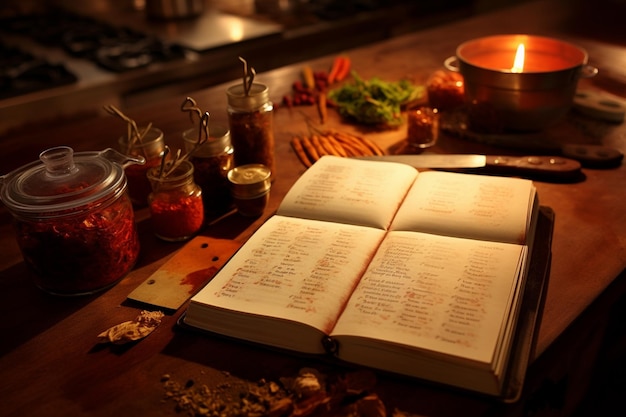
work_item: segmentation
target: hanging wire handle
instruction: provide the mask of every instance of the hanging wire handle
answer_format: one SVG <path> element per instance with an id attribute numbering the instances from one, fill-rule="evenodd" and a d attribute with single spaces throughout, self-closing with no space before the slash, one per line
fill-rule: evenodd
<path id="1" fill-rule="evenodd" d="M 209 126 L 210 114 L 207 112 L 201 114 L 198 132 L 198 139 L 193 148 L 181 157 L 181 150 L 179 148 L 171 161 L 166 161 L 167 157 L 170 152 L 168 145 L 165 148 L 161 162 L 159 174 L 159 178 L 165 178 L 175 171 L 182 162 L 190 158 L 193 153 L 209 140 Z M 187 111 L 192 111 L 198 114 L 199 108 L 194 104 L 193 107 L 185 107 L 185 103 L 189 102 L 190 103 L 195 103 L 192 98 L 187 98 L 180 110 Z"/>
<path id="2" fill-rule="evenodd" d="M 190 97 L 186 97 L 182 104 L 180 108 L 182 112 L 189 112 L 189 118 L 193 124 L 193 114 L 196 114 L 200 120 L 203 118 L 203 112 L 198 106 L 195 100 Z"/>
<path id="3" fill-rule="evenodd" d="M 140 132 L 135 121 L 127 116 L 117 108 L 112 105 L 105 105 L 104 108 L 107 112 L 124 120 L 127 124 L 127 147 L 126 154 L 129 154 L 131 149 L 137 142 L 142 144 L 145 136 L 150 130 L 152 127 L 152 123 L 149 123 L 147 127 L 142 131 Z M 146 157 L 145 150 L 142 149 L 145 158 Z"/>
<path id="4" fill-rule="evenodd" d="M 210 117 L 208 112 L 203 113 L 193 98 L 187 97 L 182 103 L 180 108 L 182 112 L 188 112 L 189 114 L 190 120 L 193 124 L 193 115 L 196 114 L 199 120 L 198 133 L 198 139 L 197 143 L 200 143 L 204 134 L 205 141 L 209 139 L 209 117 Z"/>
<path id="5" fill-rule="evenodd" d="M 190 152 L 191 154 L 199 146 L 203 143 L 209 140 L 210 135 L 209 130 L 209 124 L 210 114 L 206 111 L 202 116 L 200 120 L 198 132 L 198 139 L 196 144 Z M 203 138 L 203 133 L 204 135 L 204 141 Z"/>
<path id="6" fill-rule="evenodd" d="M 244 95 L 248 96 L 253 83 L 256 72 L 253 67 L 248 67 L 248 64 L 246 60 L 240 56 L 239 59 L 243 64 L 243 83 Z"/>

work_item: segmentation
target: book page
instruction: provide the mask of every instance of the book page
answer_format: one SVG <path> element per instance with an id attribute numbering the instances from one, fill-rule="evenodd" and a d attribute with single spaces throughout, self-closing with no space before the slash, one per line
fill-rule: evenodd
<path id="1" fill-rule="evenodd" d="M 261 227 L 202 290 L 192 298 L 191 303 L 221 309 L 225 309 L 256 316 L 266 316 L 291 321 L 299 321 L 328 334 L 358 280 L 386 232 L 381 230 L 333 223 L 290 218 L 274 215 Z M 239 334 L 234 334 L 228 323 L 206 323 L 211 319 L 207 316 L 198 324 L 206 329 L 216 331 L 245 339 L 261 329 L 238 329 Z M 289 338 L 289 334 L 282 332 L 279 338 Z M 319 345 L 319 338 L 314 341 Z"/>
<path id="2" fill-rule="evenodd" d="M 279 215 L 329 221 L 387 229 L 400 204 L 403 200 L 408 189 L 417 176 L 417 170 L 407 165 L 387 162 L 375 162 L 331 156 L 324 156 L 306 171 L 286 195 L 277 212 Z"/>
<path id="3" fill-rule="evenodd" d="M 532 181 L 524 179 L 433 171 L 421 172 L 413 187 L 409 192 L 391 227 L 392 230 L 408 230 L 452 236 L 522 244 L 526 242 L 535 194 L 535 189 Z"/>
<path id="4" fill-rule="evenodd" d="M 418 348 L 434 356 L 441 354 L 452 355 L 489 366 L 501 344 L 511 305 L 526 252 L 525 246 L 406 232 L 390 232 L 365 273 L 332 333 L 339 341 L 339 354 L 349 360 L 357 360 L 353 345 L 342 344 L 342 337 L 369 338 Z M 360 344 L 372 346 L 369 341 Z"/>

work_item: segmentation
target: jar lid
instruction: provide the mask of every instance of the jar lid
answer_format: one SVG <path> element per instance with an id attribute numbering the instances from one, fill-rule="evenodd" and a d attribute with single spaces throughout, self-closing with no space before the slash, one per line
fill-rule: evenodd
<path id="1" fill-rule="evenodd" d="M 271 183 L 271 172 L 269 168 L 262 164 L 249 164 L 236 167 L 228 171 L 228 178 L 230 182 L 233 196 L 241 198 L 252 198 L 264 193 L 270 189 Z"/>
<path id="2" fill-rule="evenodd" d="M 116 196 L 125 190 L 126 180 L 122 164 L 132 162 L 142 164 L 146 161 L 141 157 L 129 157 L 109 148 L 99 152 L 83 152 L 75 153 L 71 147 L 61 146 L 43 151 L 40 155 L 40 161 L 35 161 L 1 177 L 0 198 L 10 211 L 23 215 L 60 215 L 70 212 L 75 212 L 77 208 L 96 202 L 104 197 Z"/>
<path id="3" fill-rule="evenodd" d="M 121 136 L 118 140 L 119 147 L 122 152 L 129 155 L 141 155 L 149 159 L 154 158 L 161 158 L 162 156 L 165 144 L 164 141 L 164 134 L 159 128 L 151 127 L 144 135 L 141 141 L 129 142 L 129 138 L 127 135 Z M 138 131 L 144 131 L 146 127 L 141 127 Z"/>
<path id="4" fill-rule="evenodd" d="M 228 104 L 233 108 L 248 111 L 257 109 L 261 107 L 266 103 L 269 102 L 269 89 L 265 84 L 257 83 L 253 83 L 250 88 L 248 95 L 246 95 L 242 84 L 235 85 L 228 88 L 227 91 Z"/>
<path id="5" fill-rule="evenodd" d="M 221 126 L 212 126 L 209 131 L 209 138 L 198 149 L 194 151 L 193 156 L 200 157 L 209 157 L 222 154 L 227 147 L 231 146 L 230 132 L 228 128 Z M 192 128 L 183 132 L 183 136 L 185 149 L 188 153 L 193 149 L 198 141 L 198 128 Z"/>

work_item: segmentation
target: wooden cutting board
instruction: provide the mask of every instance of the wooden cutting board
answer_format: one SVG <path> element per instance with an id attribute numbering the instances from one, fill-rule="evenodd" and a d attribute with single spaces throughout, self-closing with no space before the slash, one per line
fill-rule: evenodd
<path id="1" fill-rule="evenodd" d="M 202 236 L 198 236 L 189 241 L 170 259 L 128 295 L 128 299 L 147 304 L 171 310 L 177 310 L 193 295 L 207 283 L 235 252 L 241 245 L 231 240 L 218 239 Z"/>

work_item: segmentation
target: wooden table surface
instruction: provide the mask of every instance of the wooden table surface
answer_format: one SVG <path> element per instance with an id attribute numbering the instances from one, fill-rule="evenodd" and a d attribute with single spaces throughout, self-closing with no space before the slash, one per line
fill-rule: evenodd
<path id="1" fill-rule="evenodd" d="M 58 416 L 87 415 L 176 415 L 173 402 L 164 401 L 163 373 L 183 382 L 192 380 L 212 386 L 238 378 L 249 381 L 276 380 L 283 376 L 294 376 L 302 366 L 315 366 L 330 372 L 328 365 L 231 341 L 189 333 L 175 324 L 185 307 L 165 317 L 160 327 L 149 337 L 123 350 L 97 345 L 97 335 L 109 327 L 136 317 L 141 308 L 126 301 L 127 295 L 162 265 L 183 245 L 158 241 L 151 233 L 149 216 L 144 208 L 136 212 L 142 250 L 139 261 L 131 273 L 110 290 L 89 297 L 57 298 L 44 294 L 33 285 L 14 238 L 10 215 L 3 206 L 0 210 L 0 404 L 2 415 Z M 541 359 L 595 302 L 603 298 L 610 302 L 625 292 L 626 240 L 626 169 L 623 165 L 612 169 L 584 169 L 584 180 L 573 183 L 536 182 L 541 203 L 552 208 L 556 214 L 551 275 L 536 346 L 535 363 L 530 366 L 529 379 L 546 372 Z M 377 76 L 390 81 L 407 77 L 420 84 L 450 56 L 461 42 L 477 37 L 501 33 L 534 33 L 565 39 L 587 49 L 590 63 L 599 68 L 598 76 L 580 81 L 582 86 L 626 98 L 626 38 L 611 24 L 594 25 L 588 17 L 591 11 L 610 17 L 612 13 L 601 8 L 589 8 L 585 2 L 553 1 L 533 2 L 349 51 L 354 69 L 365 79 Z M 71 119 L 40 125 L 33 114 L 33 125 L 0 138 L 0 168 L 3 174 L 37 159 L 39 152 L 52 146 L 69 145 L 78 151 L 112 148 L 126 128 L 121 121 L 105 114 L 95 119 Z M 497 401 L 379 374 L 376 390 L 390 414 L 395 408 L 415 415 L 442 416 L 473 416 L 520 412 L 519 405 L 503 405 Z M 279 108 L 275 112 L 277 169 L 268 209 L 261 218 L 249 220 L 234 213 L 204 228 L 203 235 L 243 243 L 273 211 L 291 185 L 304 170 L 288 143 L 294 134 L 307 134 L 306 117 L 317 118 L 314 107 Z M 608 145 L 626 152 L 626 124 L 595 121 L 572 112 L 558 125 L 543 132 L 553 141 Z M 124 111 L 139 123 L 152 122 L 164 131 L 170 147 L 180 147 L 180 133 L 188 127 L 188 117 L 179 111 L 182 95 Z M 257 75 L 257 80 L 268 85 L 274 102 L 280 102 L 300 73 L 301 65 L 293 65 Z M 226 84 L 188 94 L 212 115 L 213 123 L 226 123 Z M 366 131 L 342 122 L 332 110 L 327 125 L 367 136 L 389 150 L 404 141 L 406 130 Z M 516 153 L 505 146 L 487 145 L 443 134 L 435 150 L 444 153 L 463 152 Z M 330 56 L 305 62 L 315 70 L 326 70 L 334 58 Z"/>

